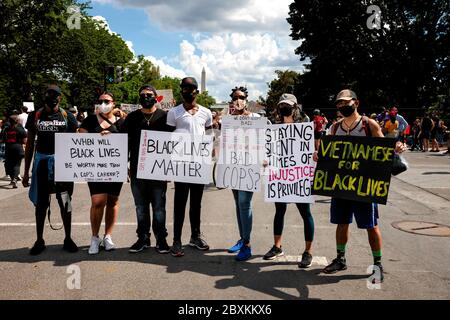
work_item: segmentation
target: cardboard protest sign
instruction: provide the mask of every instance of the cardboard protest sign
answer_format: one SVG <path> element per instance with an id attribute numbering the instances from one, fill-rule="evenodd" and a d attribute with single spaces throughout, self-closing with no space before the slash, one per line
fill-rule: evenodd
<path id="1" fill-rule="evenodd" d="M 127 114 L 137 110 L 141 109 L 141 105 L 135 104 L 121 104 L 120 108 L 123 112 L 127 113 Z"/>
<path id="2" fill-rule="evenodd" d="M 325 136 L 322 140 L 318 152 L 319 159 L 314 178 L 313 194 L 329 196 L 337 198 L 367 202 L 373 202 L 386 204 L 389 190 L 395 143 L 395 139 L 385 138 L 346 136 Z"/>
<path id="3" fill-rule="evenodd" d="M 266 131 L 266 156 L 268 160 L 267 174 L 265 184 L 265 202 L 271 202 L 300 203 L 314 203 L 314 198 L 312 195 L 312 185 L 315 167 L 315 162 L 313 161 L 314 143 L 314 126 L 312 122 L 298 123 L 274 125 L 269 126 Z"/>
<path id="4" fill-rule="evenodd" d="M 237 190 L 256 192 L 260 191 L 261 170 L 265 154 L 264 150 L 265 144 L 265 129 L 267 126 L 267 118 L 259 117 L 237 116 L 224 116 L 222 119 L 222 125 L 219 154 L 216 171 L 216 186 L 220 188 L 229 188 Z"/>
<path id="5" fill-rule="evenodd" d="M 163 109 L 161 110 L 167 111 L 174 107 L 175 106 L 175 102 L 172 89 L 165 89 L 163 90 L 157 90 L 158 98 L 158 102 L 159 104 L 158 108 Z"/>
<path id="6" fill-rule="evenodd" d="M 85 133 L 81 134 L 71 133 L 55 133 L 55 181 L 92 182 L 126 182 L 128 174 L 128 139 L 126 134 L 118 134 L 102 135 L 95 133 Z"/>
<path id="7" fill-rule="evenodd" d="M 182 182 L 200 184 L 207 184 L 211 182 L 213 137 L 208 135 L 191 135 L 183 133 L 176 133 L 142 130 L 141 134 L 137 178 L 153 180 Z"/>

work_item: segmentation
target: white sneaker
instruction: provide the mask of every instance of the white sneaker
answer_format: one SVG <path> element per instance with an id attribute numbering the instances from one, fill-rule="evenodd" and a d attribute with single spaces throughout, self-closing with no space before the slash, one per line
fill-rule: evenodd
<path id="1" fill-rule="evenodd" d="M 88 252 L 91 255 L 98 254 L 99 252 L 101 241 L 101 239 L 97 236 L 92 236 L 91 240 L 91 244 L 89 249 Z"/>
<path id="2" fill-rule="evenodd" d="M 112 240 L 111 237 L 111 235 L 105 235 L 103 241 L 103 246 L 104 246 L 106 251 L 110 251 L 116 249 L 115 245 Z"/>

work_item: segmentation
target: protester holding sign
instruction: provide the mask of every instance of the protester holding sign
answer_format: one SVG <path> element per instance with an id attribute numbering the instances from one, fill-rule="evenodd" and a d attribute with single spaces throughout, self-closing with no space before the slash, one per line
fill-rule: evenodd
<path id="1" fill-rule="evenodd" d="M 88 254 L 98 254 L 101 246 L 107 251 L 115 250 L 115 246 L 111 237 L 114 226 L 117 219 L 119 208 L 119 197 L 123 182 L 88 182 L 91 198 L 91 204 L 90 215 L 92 234 L 91 243 Z M 99 97 L 100 104 L 98 107 L 95 114 L 88 116 L 82 123 L 78 131 L 80 133 L 99 133 L 103 135 L 114 133 L 119 133 L 123 120 L 114 115 L 115 104 L 113 94 L 106 92 Z M 102 241 L 99 236 L 99 232 L 104 213 L 105 213 L 105 234 Z"/>
<path id="2" fill-rule="evenodd" d="M 235 245 L 228 249 L 229 253 L 239 252 L 235 258 L 238 261 L 244 261 L 250 259 L 252 255 L 250 243 L 250 239 L 252 227 L 252 202 L 253 192 L 251 191 L 232 189 L 235 202 L 237 219 L 240 238 Z M 229 110 L 232 110 L 231 115 L 238 115 L 248 117 L 260 117 L 260 116 L 247 110 L 247 101 L 248 95 L 247 88 L 243 87 L 234 87 L 230 96 L 232 99 Z"/>
<path id="3" fill-rule="evenodd" d="M 150 227 L 152 227 L 156 241 L 156 250 L 160 253 L 169 253 L 169 247 L 166 240 L 167 235 L 166 222 L 166 199 L 167 181 L 150 180 L 137 178 L 137 172 L 139 156 L 141 131 L 145 130 L 160 131 L 171 131 L 167 124 L 167 113 L 157 107 L 156 101 L 157 93 L 154 87 L 147 85 L 143 85 L 139 90 L 139 98 L 141 109 L 129 113 L 122 126 L 121 132 L 128 133 L 129 143 L 130 173 L 131 183 L 131 188 L 136 209 L 137 223 L 137 234 L 138 240 L 130 247 L 129 252 L 136 253 L 150 247 Z M 150 205 L 152 206 L 153 214 L 153 225 L 151 224 L 150 211 Z"/>
<path id="4" fill-rule="evenodd" d="M 334 273 L 338 271 L 347 269 L 345 255 L 346 245 L 348 241 L 349 233 L 349 227 L 354 215 L 358 228 L 367 230 L 373 257 L 374 264 L 378 269 L 379 281 L 383 282 L 383 268 L 381 262 L 382 254 L 381 250 L 382 240 L 380 231 L 378 227 L 378 208 L 376 203 L 342 199 L 332 197 L 331 202 L 330 214 L 331 216 L 331 223 L 337 224 L 336 234 L 337 250 L 337 258 L 330 264 L 323 269 L 323 273 Z M 338 93 L 335 102 L 338 110 L 344 118 L 334 124 L 331 130 L 331 135 L 352 136 L 361 136 L 384 137 L 381 128 L 377 122 L 364 116 L 360 116 L 357 110 L 359 106 L 359 101 L 356 95 L 353 91 L 346 89 Z M 396 152 L 403 152 L 405 148 L 402 143 L 398 142 L 396 148 Z"/>
<path id="5" fill-rule="evenodd" d="M 314 221 L 311 212 L 309 203 L 295 203 L 303 220 L 304 226 L 305 249 L 302 255 L 302 258 L 298 265 L 301 268 L 306 268 L 311 266 L 312 260 L 311 249 L 314 236 Z M 274 246 L 264 255 L 263 259 L 268 260 L 272 260 L 279 256 L 284 255 L 281 244 L 282 238 L 282 233 L 284 225 L 284 218 L 287 208 L 287 202 L 275 202 L 275 213 L 273 230 L 274 238 Z M 297 99 L 294 95 L 287 93 L 283 93 L 280 98 L 276 108 L 278 122 L 284 124 L 291 124 L 301 122 L 300 117 L 300 113 L 301 109 L 297 103 Z"/>
<path id="6" fill-rule="evenodd" d="M 190 208 L 189 213 L 191 228 L 191 236 L 189 245 L 200 250 L 208 250 L 209 246 L 201 236 L 200 229 L 201 201 L 204 189 L 204 184 L 198 184 L 179 182 L 175 182 L 174 217 L 174 239 L 171 251 L 172 256 L 179 257 L 184 255 L 181 238 L 187 200 L 190 192 Z M 212 129 L 212 115 L 210 110 L 196 103 L 196 96 L 199 94 L 197 81 L 191 77 L 187 77 L 182 79 L 180 86 L 184 103 L 169 110 L 167 117 L 167 124 L 173 128 L 176 133 L 182 133 L 200 135 L 204 135 L 207 129 Z"/>
<path id="7" fill-rule="evenodd" d="M 56 193 L 63 223 L 65 231 L 65 237 L 63 249 L 69 252 L 77 252 L 78 248 L 71 238 L 71 198 L 73 191 L 73 183 L 55 183 L 54 175 L 55 133 L 60 132 L 76 132 L 77 128 L 77 122 L 74 116 L 60 108 L 59 104 L 61 100 L 61 91 L 59 87 L 55 85 L 48 85 L 45 95 L 45 106 L 31 113 L 28 117 L 26 126 L 27 130 L 27 141 L 25 151 L 25 169 L 22 181 L 24 187 L 29 187 L 29 171 L 34 152 L 36 150 L 34 157 L 33 171 L 29 196 L 35 207 L 37 240 L 30 252 L 31 255 L 37 255 L 46 249 L 43 233 L 45 220 L 50 204 L 49 198 L 51 193 Z"/>

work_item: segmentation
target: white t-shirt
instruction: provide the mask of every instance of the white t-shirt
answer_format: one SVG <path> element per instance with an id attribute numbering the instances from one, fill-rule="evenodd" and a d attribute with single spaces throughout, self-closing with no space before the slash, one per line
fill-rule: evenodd
<path id="1" fill-rule="evenodd" d="M 212 114 L 210 110 L 202 106 L 198 105 L 198 111 L 193 115 L 187 112 L 182 104 L 170 109 L 167 115 L 167 125 L 177 128 L 174 132 L 179 133 L 189 133 L 194 134 L 201 135 L 205 134 L 205 128 L 212 126 Z"/>

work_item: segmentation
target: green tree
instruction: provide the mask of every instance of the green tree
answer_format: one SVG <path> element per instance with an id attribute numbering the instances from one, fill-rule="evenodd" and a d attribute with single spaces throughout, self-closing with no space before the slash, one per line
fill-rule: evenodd
<path id="1" fill-rule="evenodd" d="M 302 43 L 295 51 L 307 65 L 307 72 L 300 76 L 295 92 L 305 106 L 326 105 L 331 106 L 336 93 L 346 86 L 354 89 L 369 112 L 379 106 L 398 106 L 420 108 L 431 103 L 437 95 L 447 93 L 450 80 L 450 0 L 404 0 L 388 1 L 380 0 L 375 3 L 381 8 L 381 21 L 380 28 L 368 28 L 367 21 L 370 16 L 366 11 L 371 1 L 352 0 L 338 1 L 295 0 L 290 6 L 288 22 L 291 26 L 291 38 Z"/>
<path id="2" fill-rule="evenodd" d="M 208 108 L 208 109 L 212 106 L 216 104 L 216 100 L 211 96 L 209 95 L 208 91 L 201 92 L 203 93 L 198 94 L 196 99 L 197 103 L 204 107 Z"/>
<path id="3" fill-rule="evenodd" d="M 271 112 L 278 102 L 280 97 L 283 93 L 293 93 L 294 88 L 298 83 L 300 74 L 294 71 L 288 70 L 285 71 L 277 70 L 275 72 L 277 78 L 271 81 L 268 85 L 269 89 L 267 94 L 267 98 L 262 101 L 264 105 L 266 105 L 269 112 Z"/>

